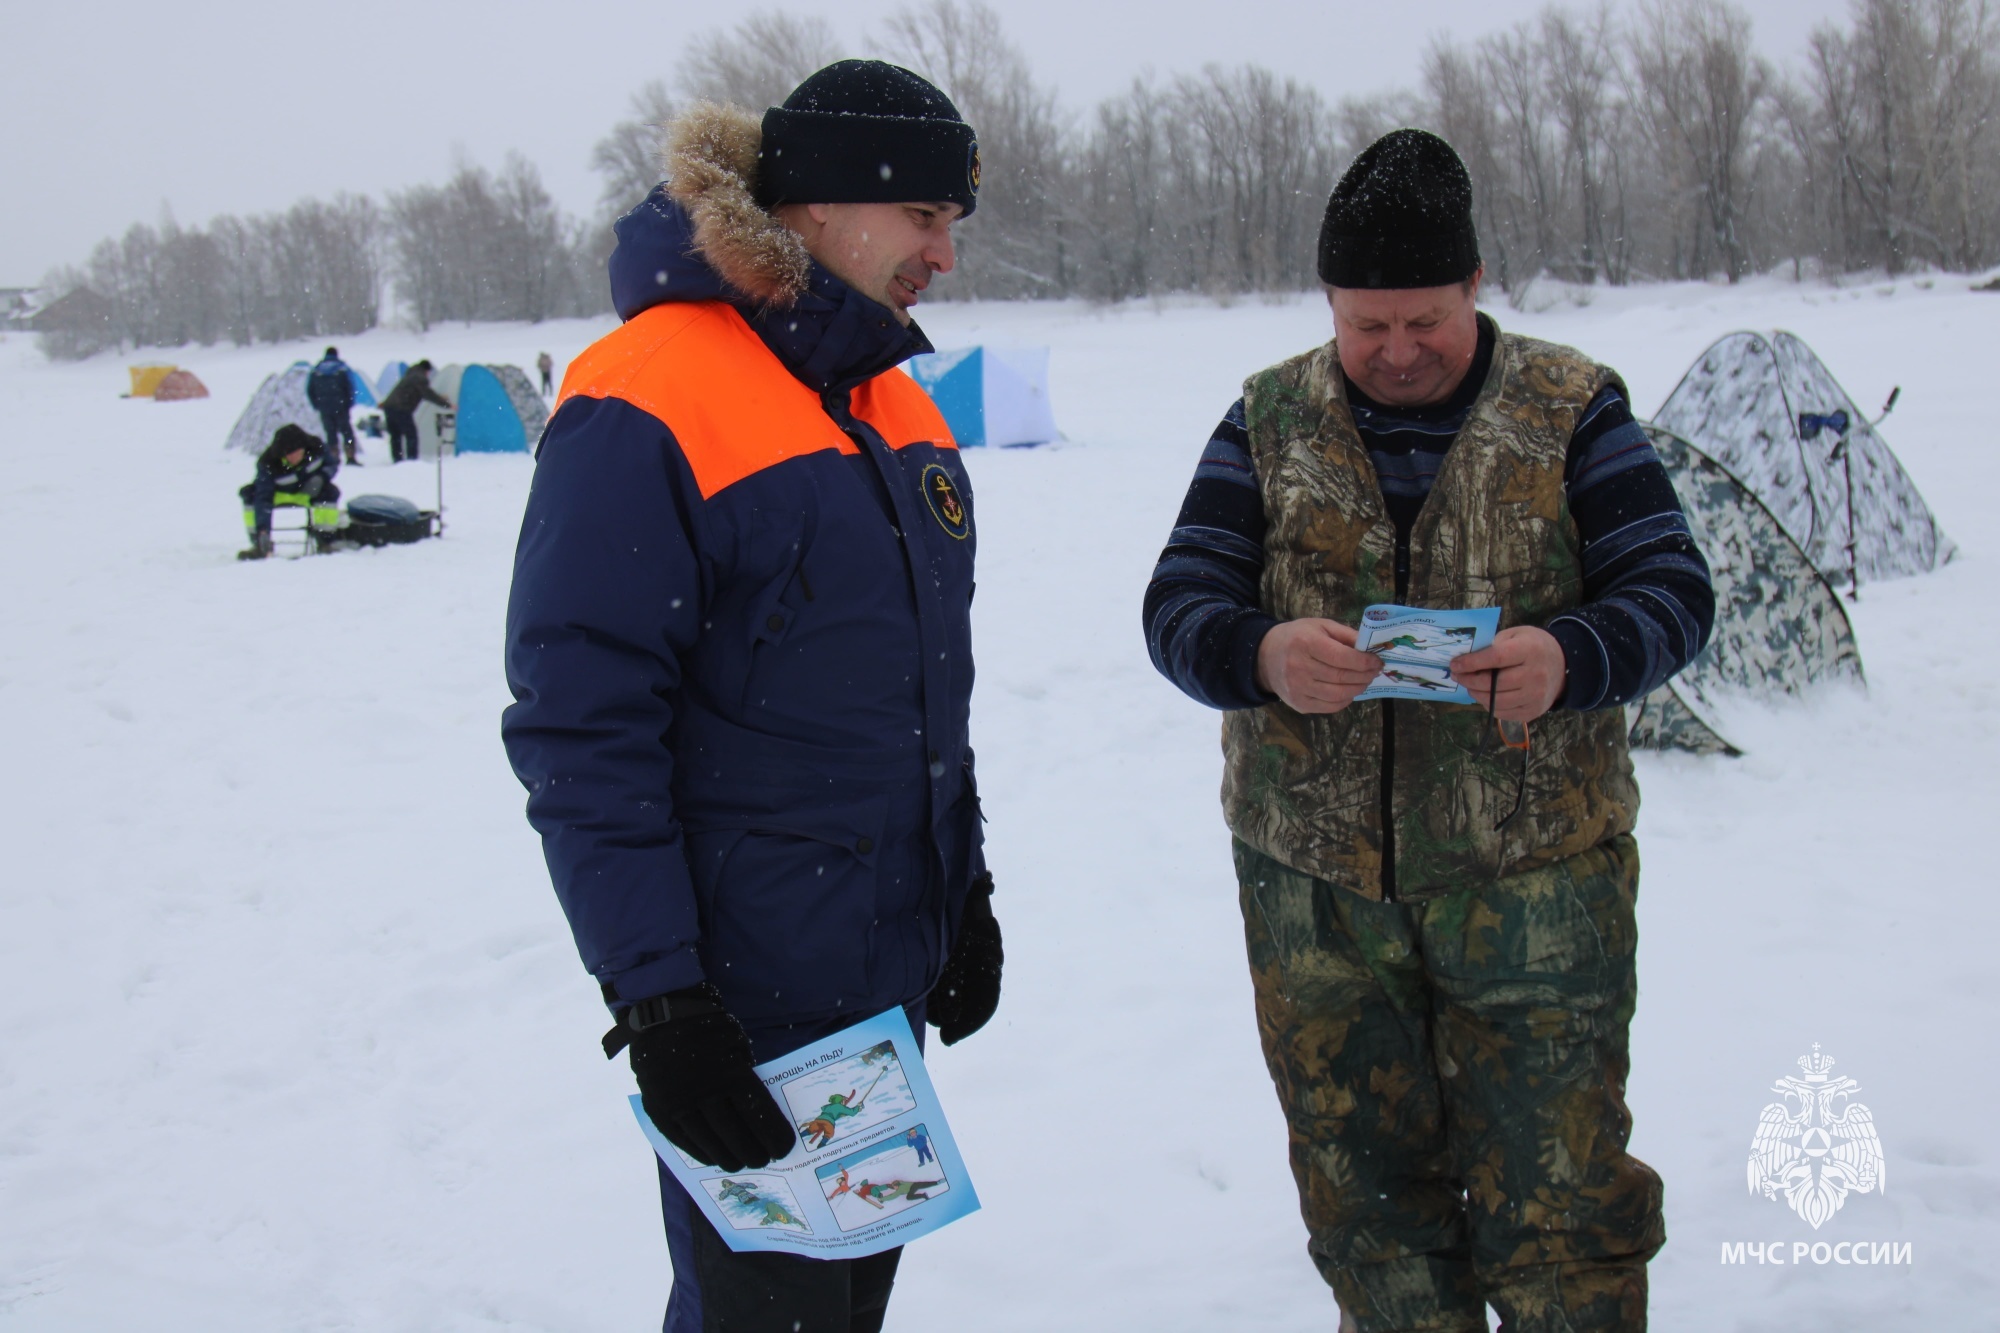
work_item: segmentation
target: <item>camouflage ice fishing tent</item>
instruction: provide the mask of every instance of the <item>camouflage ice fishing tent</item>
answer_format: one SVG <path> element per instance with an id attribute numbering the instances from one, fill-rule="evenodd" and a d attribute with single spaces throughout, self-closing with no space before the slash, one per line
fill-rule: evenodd
<path id="1" fill-rule="evenodd" d="M 1690 442 L 1758 497 L 1820 572 L 1844 584 L 1857 568 L 1862 581 L 1929 572 L 1956 553 L 1898 459 L 1813 352 L 1797 336 L 1781 331 L 1768 335 L 1744 331 L 1724 337 L 1703 353 L 1653 418 L 1656 425 Z"/>
<path id="2" fill-rule="evenodd" d="M 1839 596 L 1766 506 L 1726 468 L 1677 435 L 1653 425 L 1646 429 L 1681 499 L 1691 531 L 1710 564 L 1716 596 L 1715 625 L 1709 644 L 1679 676 L 1628 708 L 1633 746 L 1732 755 L 1742 753 L 1727 737 L 1723 716 L 1730 700 L 1798 696 L 1813 686 L 1832 680 L 1862 681 L 1862 668 L 1851 625 Z"/>
<path id="3" fill-rule="evenodd" d="M 256 456 L 269 445 L 278 427 L 287 423 L 297 425 L 317 437 L 324 429 L 317 411 L 307 400 L 306 390 L 309 368 L 305 362 L 297 362 L 286 370 L 268 376 L 256 392 L 231 431 L 227 446 Z"/>

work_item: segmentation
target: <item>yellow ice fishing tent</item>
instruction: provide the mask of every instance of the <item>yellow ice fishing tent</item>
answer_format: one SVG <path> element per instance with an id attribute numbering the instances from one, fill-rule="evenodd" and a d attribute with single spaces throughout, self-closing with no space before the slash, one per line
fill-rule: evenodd
<path id="1" fill-rule="evenodd" d="M 127 396 L 137 398 L 152 398 L 161 381 L 176 370 L 176 366 L 169 364 L 143 364 L 128 367 L 131 384 L 130 392 Z"/>

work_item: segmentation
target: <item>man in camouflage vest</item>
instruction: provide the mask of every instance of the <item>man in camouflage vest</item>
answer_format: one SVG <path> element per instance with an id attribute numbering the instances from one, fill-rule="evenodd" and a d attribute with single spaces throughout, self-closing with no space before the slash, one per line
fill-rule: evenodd
<path id="1" fill-rule="evenodd" d="M 1224 710 L 1224 789 L 1264 1052 L 1284 1109 L 1311 1255 L 1359 1332 L 1483 1333 L 1490 1304 L 1509 1331 L 1643 1329 L 1647 1262 L 1664 1241 L 1659 1177 L 1628 1152 L 1627 1033 L 1635 1002 L 1636 790 L 1622 705 L 1656 688 L 1701 651 L 1713 620 L 1713 590 L 1665 471 L 1633 418 L 1619 377 L 1575 350 L 1504 333 L 1475 307 L 1481 272 L 1468 174 L 1443 139 L 1399 129 L 1361 153 L 1330 197 L 1317 258 L 1332 307 L 1335 341 L 1252 376 L 1210 441 L 1145 599 L 1149 647 L 1158 668 L 1199 701 Z M 1355 646 L 1361 614 L 1374 603 L 1438 609 L 1500 607 L 1502 627 L 1491 647 L 1456 658 L 1451 671 L 1478 705 L 1356 700 L 1383 665 Z"/>

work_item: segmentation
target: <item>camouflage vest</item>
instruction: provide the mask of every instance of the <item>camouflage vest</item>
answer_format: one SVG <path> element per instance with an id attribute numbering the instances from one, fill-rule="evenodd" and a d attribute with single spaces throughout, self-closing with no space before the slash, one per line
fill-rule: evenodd
<path id="1" fill-rule="evenodd" d="M 1581 539 L 1567 509 L 1564 473 L 1569 438 L 1590 399 L 1616 376 L 1571 349 L 1505 334 L 1498 336 L 1490 372 L 1412 528 L 1407 590 L 1398 598 L 1394 578 L 1395 536 L 1374 467 L 1348 409 L 1333 343 L 1265 370 L 1244 384 L 1249 441 L 1268 516 L 1261 604 L 1281 620 L 1320 616 L 1354 626 L 1368 604 L 1396 602 L 1429 609 L 1502 607 L 1502 626 L 1539 625 L 1582 599 Z M 1633 828 L 1638 805 L 1622 708 L 1586 713 L 1555 710 L 1532 723 L 1529 752 L 1505 748 L 1483 707 L 1369 700 L 1332 715 L 1301 715 L 1281 703 L 1225 714 L 1223 803 L 1236 837 L 1281 862 L 1373 898 L 1384 897 L 1384 821 L 1393 829 L 1391 881 L 1396 899 L 1420 900 L 1568 858 Z"/>

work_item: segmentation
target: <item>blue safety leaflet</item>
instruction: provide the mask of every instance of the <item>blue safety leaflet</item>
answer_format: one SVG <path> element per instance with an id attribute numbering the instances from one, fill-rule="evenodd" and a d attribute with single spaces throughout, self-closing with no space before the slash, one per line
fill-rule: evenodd
<path id="1" fill-rule="evenodd" d="M 1356 700 L 1395 699 L 1464 704 L 1476 703 L 1471 694 L 1450 675 L 1450 663 L 1458 656 L 1490 646 L 1498 630 L 1501 609 L 1427 610 L 1394 605 L 1372 605 L 1363 610 L 1355 647 L 1381 656 L 1384 669 Z"/>
<path id="2" fill-rule="evenodd" d="M 786 1157 L 756 1170 L 733 1172 L 699 1164 L 664 1138 L 643 1111 L 639 1095 L 630 1097 L 632 1109 L 654 1150 L 733 1251 L 780 1251 L 818 1258 L 860 1258 L 905 1244 L 979 1209 L 979 1201 L 949 1129 L 903 1009 L 896 1008 L 755 1068 L 794 1126 L 796 1144 Z"/>

